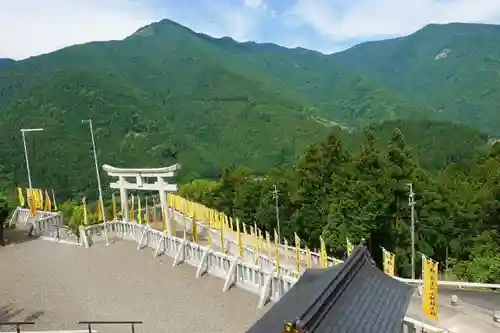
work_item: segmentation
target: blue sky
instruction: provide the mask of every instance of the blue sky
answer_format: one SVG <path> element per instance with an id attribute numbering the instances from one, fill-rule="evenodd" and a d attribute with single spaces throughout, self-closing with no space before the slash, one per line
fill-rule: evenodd
<path id="1" fill-rule="evenodd" d="M 300 46 L 329 53 L 345 49 L 362 41 L 407 35 L 429 23 L 467 22 L 500 23 L 500 0 L 286 0 L 52 0 L 0 0 L 0 57 L 19 59 L 53 51 L 66 46 L 97 40 L 122 39 L 143 26 L 166 17 L 196 30 L 218 37 L 230 36 L 240 41 L 252 40 L 262 42 L 271 42 L 290 47 Z"/>

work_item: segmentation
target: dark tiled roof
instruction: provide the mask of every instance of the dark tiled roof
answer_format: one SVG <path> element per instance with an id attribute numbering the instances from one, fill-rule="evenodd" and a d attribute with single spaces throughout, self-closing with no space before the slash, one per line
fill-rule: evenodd
<path id="1" fill-rule="evenodd" d="M 383 333 L 400 333 L 402 328 L 403 320 L 411 297 L 412 287 L 388 276 L 375 267 L 368 252 L 364 246 L 358 246 L 343 264 L 320 270 L 314 269 L 307 270 L 293 287 L 257 322 L 246 333 L 272 333 L 283 332 L 285 322 L 300 319 L 298 325 L 303 333 Z"/>

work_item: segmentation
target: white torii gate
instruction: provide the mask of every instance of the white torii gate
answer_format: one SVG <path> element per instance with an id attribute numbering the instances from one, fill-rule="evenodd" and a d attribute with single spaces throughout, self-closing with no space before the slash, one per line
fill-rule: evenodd
<path id="1" fill-rule="evenodd" d="M 162 210 L 166 215 L 167 231 L 170 235 L 172 231 L 172 226 L 170 217 L 168 211 L 168 205 L 166 192 L 175 192 L 179 189 L 176 184 L 169 184 L 166 179 L 174 177 L 176 171 L 181 169 L 181 164 L 176 164 L 168 167 L 158 168 L 119 168 L 108 165 L 103 165 L 103 169 L 112 177 L 118 177 L 118 181 L 110 184 L 111 188 L 120 190 L 121 207 L 123 214 L 123 220 L 129 221 L 128 190 L 136 190 L 159 191 L 160 201 Z M 156 178 L 156 182 L 152 183 L 147 183 L 147 178 Z M 135 178 L 136 182 L 135 183 L 127 181 L 126 178 Z"/>

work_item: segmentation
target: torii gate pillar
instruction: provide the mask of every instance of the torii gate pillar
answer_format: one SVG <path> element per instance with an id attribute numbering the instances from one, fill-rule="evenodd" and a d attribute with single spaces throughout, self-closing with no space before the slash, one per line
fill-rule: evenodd
<path id="1" fill-rule="evenodd" d="M 136 169 L 117 168 L 109 165 L 103 165 L 103 169 L 112 177 L 118 177 L 118 182 L 110 183 L 110 187 L 116 189 L 120 190 L 121 207 L 124 221 L 129 221 L 128 192 L 130 189 L 135 190 L 158 191 L 160 198 L 160 202 L 162 210 L 166 215 L 167 232 L 171 235 L 173 230 L 169 210 L 166 192 L 177 192 L 177 184 L 170 184 L 164 179 L 174 177 L 176 171 L 180 170 L 181 166 L 179 163 L 168 167 Z M 153 183 L 147 183 L 147 178 L 153 178 L 157 181 Z M 126 181 L 126 178 L 135 178 L 136 182 L 134 183 Z"/>

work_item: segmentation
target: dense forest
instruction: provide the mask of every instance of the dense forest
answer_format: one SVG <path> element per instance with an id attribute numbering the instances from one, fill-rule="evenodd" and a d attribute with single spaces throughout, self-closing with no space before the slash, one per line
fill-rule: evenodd
<path id="1" fill-rule="evenodd" d="M 492 282 L 500 280 L 500 258 L 498 254 L 500 223 L 498 217 L 500 210 L 500 193 L 497 186 L 500 181 L 500 144 L 495 144 L 487 152 L 478 155 L 465 167 L 450 166 L 435 174 L 428 172 L 420 166 L 400 130 L 396 129 L 382 150 L 377 148 L 376 139 L 372 131 L 364 131 L 364 140 L 353 153 L 347 151 L 334 131 L 325 140 L 310 146 L 292 167 L 276 169 L 261 177 L 255 177 L 250 169 L 243 167 L 225 170 L 218 181 L 196 180 L 181 187 L 181 195 L 212 207 L 245 221 L 255 221 L 263 230 L 273 230 L 276 226 L 275 203 L 271 192 L 275 184 L 279 191 L 279 212 L 282 234 L 292 240 L 294 231 L 312 248 L 319 248 L 319 235 L 323 236 L 331 255 L 344 257 L 346 237 L 357 242 L 362 238 L 366 239 L 375 258 L 380 261 L 380 246 L 396 252 L 398 276 L 411 276 L 410 255 L 410 210 L 408 205 L 409 183 L 415 192 L 416 228 L 416 253 L 422 253 L 439 261 L 442 268 L 447 268 L 448 277 L 472 281 Z"/>

